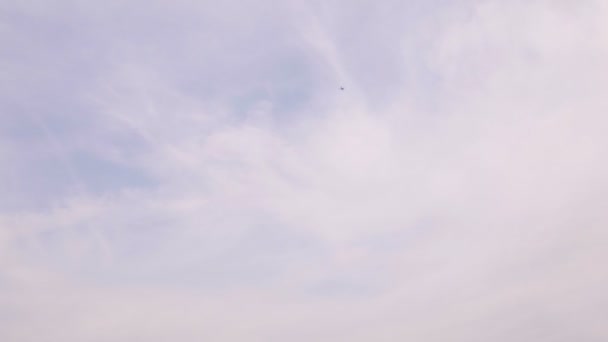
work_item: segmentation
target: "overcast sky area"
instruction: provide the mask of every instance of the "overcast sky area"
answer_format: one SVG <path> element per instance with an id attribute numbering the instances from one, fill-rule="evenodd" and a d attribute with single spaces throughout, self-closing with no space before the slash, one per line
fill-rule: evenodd
<path id="1" fill-rule="evenodd" d="M 426 342 L 607 341 L 608 262 L 608 2 L 601 0 L 310 0 L 144 1 L 0 0 L 0 340 L 10 342 L 166 342 L 239 342 L 422 341 Z"/>

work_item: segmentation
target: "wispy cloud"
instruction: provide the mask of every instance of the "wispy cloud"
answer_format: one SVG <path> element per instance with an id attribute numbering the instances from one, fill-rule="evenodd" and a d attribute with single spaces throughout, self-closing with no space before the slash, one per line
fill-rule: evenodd
<path id="1" fill-rule="evenodd" d="M 359 4 L 344 1 L 271 3 L 267 1 L 190 2 L 138 1 L 79 4 L 33 1 L 0 5 L 3 14 L 0 95 L 0 337 L 8 341 L 137 341 L 226 341 L 348 341 L 606 340 L 601 307 L 608 275 L 603 269 L 608 165 L 605 160 L 608 103 L 602 89 L 608 81 L 607 6 L 598 1 L 412 1 Z"/>

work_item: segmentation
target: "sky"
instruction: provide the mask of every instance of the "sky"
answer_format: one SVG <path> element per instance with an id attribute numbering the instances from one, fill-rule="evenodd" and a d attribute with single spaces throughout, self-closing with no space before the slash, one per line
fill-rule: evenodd
<path id="1" fill-rule="evenodd" d="M 362 1 L 332 0 L 148 1 L 0 0 L 0 340 L 20 342 L 309 341 L 598 342 L 607 340 L 608 228 L 608 134 L 608 2 L 600 0 L 396 0 Z"/>

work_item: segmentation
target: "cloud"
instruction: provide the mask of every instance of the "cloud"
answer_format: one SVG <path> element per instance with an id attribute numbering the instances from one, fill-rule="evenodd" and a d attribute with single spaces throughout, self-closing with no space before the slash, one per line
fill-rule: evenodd
<path id="1" fill-rule="evenodd" d="M 540 1 L 508 2 L 489 1 L 365 3 L 291 1 L 279 6 L 263 1 L 229 2 L 109 2 L 85 5 L 61 2 L 54 6 L 35 1 L 1 6 L 11 17 L 0 29 L 8 51 L 0 59 L 8 72 L 0 76 L 0 157 L 4 187 L 0 200 L 0 337 L 10 341 L 145 340 L 222 341 L 387 340 L 464 341 L 487 340 L 600 341 L 606 338 L 600 308 L 607 279 L 598 262 L 607 256 L 603 250 L 607 164 L 602 157 L 607 142 L 603 85 L 607 81 L 606 6 L 599 2 Z"/>

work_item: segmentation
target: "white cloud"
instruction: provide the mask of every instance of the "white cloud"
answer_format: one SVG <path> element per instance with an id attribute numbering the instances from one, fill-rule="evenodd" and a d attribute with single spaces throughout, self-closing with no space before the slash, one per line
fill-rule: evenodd
<path id="1" fill-rule="evenodd" d="M 144 6 L 136 2 L 73 7 L 66 2 L 50 9 L 34 1 L 2 7 L 18 14 L 0 33 L 27 43 L 8 40 L 16 55 L 3 57 L 12 72 L 1 81 L 16 80 L 13 89 L 0 97 L 1 159 L 7 166 L 0 173 L 9 190 L 0 196 L 0 337 L 7 340 L 97 341 L 164 340 L 356 341 L 603 340 L 608 333 L 600 320 L 607 275 L 602 269 L 608 163 L 601 157 L 607 145 L 604 86 L 607 81 L 606 5 L 590 1 L 462 1 L 451 4 L 415 2 L 356 5 L 339 1 L 313 4 L 294 1 L 276 8 L 265 2 L 215 4 L 182 2 L 170 5 L 161 1 Z"/>

